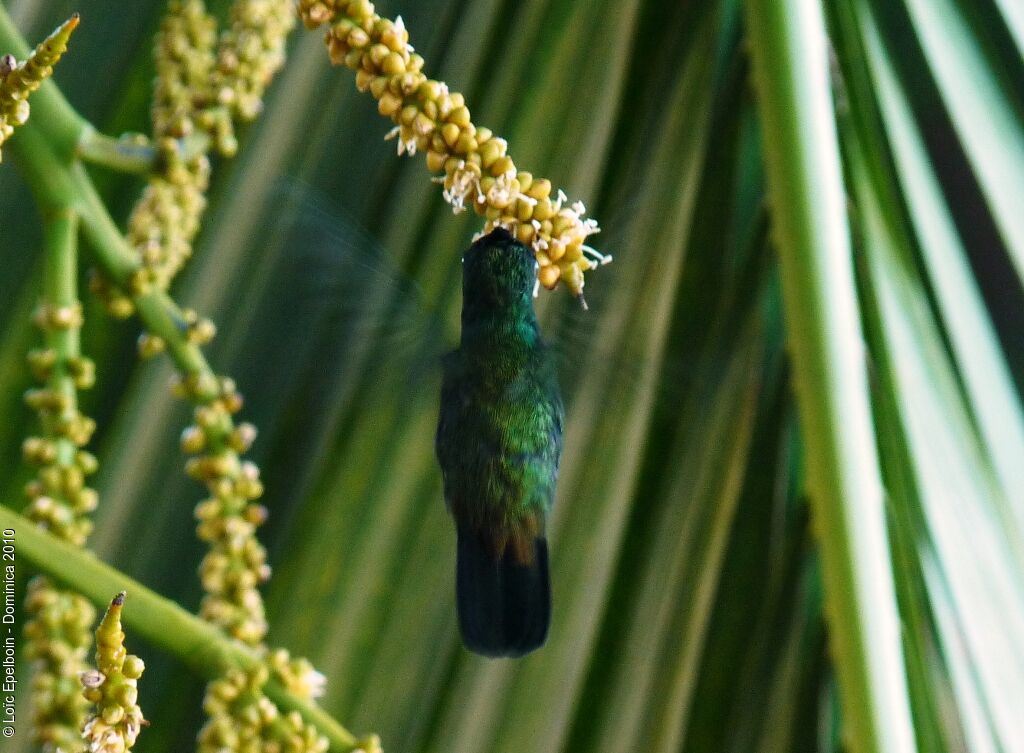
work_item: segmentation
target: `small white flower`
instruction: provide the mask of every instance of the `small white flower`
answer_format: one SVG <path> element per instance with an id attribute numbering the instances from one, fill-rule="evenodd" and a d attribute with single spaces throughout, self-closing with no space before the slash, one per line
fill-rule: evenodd
<path id="1" fill-rule="evenodd" d="M 397 15 L 394 24 L 394 28 L 397 34 L 400 35 L 407 31 L 407 27 L 405 25 L 401 15 Z M 411 53 L 414 51 L 413 46 L 406 41 L 404 46 L 405 50 Z"/>
<path id="2" fill-rule="evenodd" d="M 460 161 L 456 169 L 451 175 L 451 187 L 443 191 L 443 197 L 452 207 L 453 213 L 457 214 L 465 210 L 465 201 L 467 197 L 471 197 L 475 190 L 477 197 L 481 195 L 479 179 L 476 173 L 466 168 L 464 161 Z"/>
<path id="3" fill-rule="evenodd" d="M 513 193 L 512 178 L 510 173 L 505 173 L 497 177 L 492 187 L 488 190 L 486 200 L 491 204 L 495 206 L 507 206 L 519 195 Z"/>
<path id="4" fill-rule="evenodd" d="M 397 153 L 399 157 L 407 152 L 410 156 L 415 155 L 417 147 L 415 137 L 410 137 L 407 139 L 402 139 L 402 130 L 400 126 L 395 126 L 385 136 L 385 141 L 397 139 Z"/>
<path id="5" fill-rule="evenodd" d="M 327 679 L 325 675 L 318 671 L 310 667 L 308 671 L 298 679 L 304 689 L 306 695 L 311 698 L 318 698 L 323 696 L 325 692 Z"/>
<path id="6" fill-rule="evenodd" d="M 612 262 L 613 258 L 611 255 L 602 254 L 592 247 L 584 244 L 580 247 L 585 254 L 598 261 L 601 266 Z"/>
<path id="7" fill-rule="evenodd" d="M 80 681 L 85 688 L 91 689 L 100 687 L 106 679 L 105 675 L 97 670 L 88 670 L 80 674 Z"/>
<path id="8" fill-rule="evenodd" d="M 561 211 L 562 205 L 568 198 L 563 190 L 559 189 L 556 196 L 556 200 L 553 204 L 553 209 L 555 214 Z"/>

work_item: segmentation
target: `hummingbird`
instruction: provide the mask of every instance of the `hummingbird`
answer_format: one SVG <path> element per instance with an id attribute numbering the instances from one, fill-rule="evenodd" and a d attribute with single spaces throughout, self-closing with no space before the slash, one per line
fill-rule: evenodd
<path id="1" fill-rule="evenodd" d="M 533 253 L 502 227 L 475 241 L 463 256 L 463 301 L 460 346 L 444 357 L 436 453 L 442 473 L 445 502 L 457 526 L 456 592 L 458 617 L 463 641 L 468 650 L 489 657 L 520 657 L 543 645 L 550 624 L 551 600 L 545 521 L 554 497 L 561 451 L 564 414 L 554 359 L 542 339 L 532 301 L 538 270 Z"/>

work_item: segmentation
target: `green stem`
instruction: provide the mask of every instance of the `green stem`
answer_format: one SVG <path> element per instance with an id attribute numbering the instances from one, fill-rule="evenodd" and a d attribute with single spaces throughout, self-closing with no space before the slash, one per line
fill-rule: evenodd
<path id="1" fill-rule="evenodd" d="M 138 141 L 129 136 L 117 138 L 105 135 L 89 125 L 83 132 L 78 142 L 76 152 L 78 157 L 83 161 L 102 166 L 119 172 L 146 175 L 153 170 L 157 158 L 151 143 L 144 136 Z"/>
<path id="2" fill-rule="evenodd" d="M 155 290 L 132 297 L 140 318 L 151 334 L 158 336 L 165 341 L 169 354 L 179 370 L 186 375 L 213 374 L 200 348 L 189 342 L 186 336 L 186 322 L 182 311 L 171 297 L 164 291 Z M 216 397 L 212 394 L 204 397 Z"/>
<path id="3" fill-rule="evenodd" d="M 132 290 L 132 276 L 139 268 L 139 261 L 110 216 L 83 166 L 75 160 L 63 158 L 52 149 L 34 111 L 32 117 L 9 143 L 36 199 L 45 211 L 62 211 L 72 208 L 81 215 L 83 230 L 104 272 L 122 289 Z M 201 350 L 187 339 L 182 312 L 170 296 L 160 290 L 147 290 L 133 294 L 133 299 L 141 320 L 149 331 L 165 340 L 169 353 L 180 371 L 186 374 L 214 374 Z"/>
<path id="4" fill-rule="evenodd" d="M 747 25 L 763 127 L 768 179 L 783 286 L 783 297 L 802 431 L 807 448 L 808 484 L 822 564 L 831 639 L 849 748 L 858 753 L 909 753 L 915 749 L 884 510 L 884 498 L 865 370 L 865 349 L 854 277 L 841 167 L 828 78 L 827 40 L 821 8 L 817 0 L 747 0 Z"/>
<path id="5" fill-rule="evenodd" d="M 149 139 L 137 134 L 128 134 L 115 138 L 101 133 L 88 125 L 83 131 L 77 146 L 77 156 L 83 161 L 125 173 L 148 175 L 159 168 L 160 154 Z M 208 152 L 211 146 L 209 134 L 202 132 L 196 132 L 175 142 L 180 157 L 185 161 Z"/>
<path id="6" fill-rule="evenodd" d="M 124 623 L 139 636 L 180 659 L 195 672 L 210 679 L 218 678 L 229 668 L 252 669 L 261 662 L 257 654 L 240 643 L 230 639 L 213 626 L 187 612 L 174 602 L 157 594 L 115 569 L 98 560 L 91 554 L 65 543 L 33 525 L 30 521 L 6 507 L 0 506 L 0 530 L 13 531 L 17 557 L 27 561 L 52 578 L 82 594 L 103 611 L 114 594 L 127 591 L 129 605 L 122 616 Z M 314 702 L 297 697 L 272 679 L 265 687 L 266 694 L 284 712 L 296 711 L 327 738 L 334 753 L 347 753 L 355 749 L 360 742 Z"/>
<path id="7" fill-rule="evenodd" d="M 131 290 L 133 276 L 141 265 L 111 217 L 82 164 L 75 159 L 74 150 L 64 153 L 56 148 L 46 127 L 49 117 L 60 117 L 51 110 L 36 107 L 34 98 L 32 117 L 16 133 L 9 143 L 34 196 L 44 212 L 60 212 L 72 209 L 80 215 L 83 231 L 102 269 L 122 289 Z M 177 367 L 186 374 L 214 374 L 199 348 L 187 340 L 182 312 L 168 295 L 159 291 L 146 290 L 132 295 L 140 316 L 147 329 L 163 338 Z M 5 16 L 0 5 L 0 32 Z M 0 46 L 6 41 L 0 33 Z"/>

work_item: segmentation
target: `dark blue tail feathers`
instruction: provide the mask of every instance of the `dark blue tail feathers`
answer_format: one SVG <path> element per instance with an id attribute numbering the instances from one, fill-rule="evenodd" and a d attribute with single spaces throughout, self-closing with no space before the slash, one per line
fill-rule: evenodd
<path id="1" fill-rule="evenodd" d="M 520 657 L 540 647 L 545 641 L 550 621 L 551 603 L 546 538 L 539 536 L 531 540 L 532 555 L 524 559 L 521 554 L 517 557 L 512 546 L 505 546 L 499 553 L 485 535 L 459 525 L 457 561 L 457 602 L 459 622 L 464 643 L 469 650 L 488 657 Z"/>

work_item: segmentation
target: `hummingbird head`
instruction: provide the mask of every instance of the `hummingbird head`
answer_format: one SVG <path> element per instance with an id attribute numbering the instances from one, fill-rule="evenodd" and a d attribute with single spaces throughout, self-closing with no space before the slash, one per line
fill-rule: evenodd
<path id="1" fill-rule="evenodd" d="M 505 228 L 498 228 L 474 242 L 463 258 L 463 276 L 464 302 L 476 308 L 501 309 L 529 303 L 537 277 L 535 257 L 531 250 L 517 240 Z"/>

